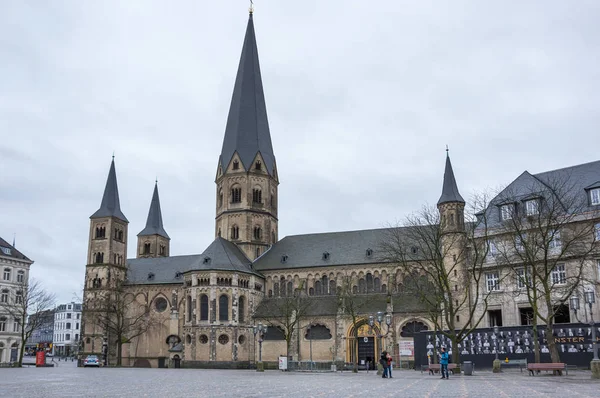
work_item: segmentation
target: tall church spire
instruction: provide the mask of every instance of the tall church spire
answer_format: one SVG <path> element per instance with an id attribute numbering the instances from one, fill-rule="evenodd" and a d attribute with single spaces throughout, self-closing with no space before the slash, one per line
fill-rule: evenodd
<path id="1" fill-rule="evenodd" d="M 441 196 L 438 202 L 438 206 L 442 204 L 451 202 L 466 203 L 462 197 L 459 192 L 452 167 L 448 152 L 447 150 L 447 155 L 444 176 L 442 192 Z"/>
<path id="2" fill-rule="evenodd" d="M 102 200 L 100 207 L 90 218 L 115 217 L 125 222 L 129 222 L 120 209 L 120 205 L 114 158 L 113 156 Z"/>
<path id="3" fill-rule="evenodd" d="M 161 210 L 159 196 L 157 182 L 155 185 L 149 211 L 145 228 L 137 236 L 144 236 L 159 235 L 168 239 L 169 237 L 163 226 L 163 223 Z"/>
<path id="4" fill-rule="evenodd" d="M 250 11 L 245 37 L 231 102 L 220 160 L 222 171 L 226 170 L 233 157 L 237 153 L 245 170 L 249 170 L 258 153 L 262 156 L 268 174 L 274 176 L 275 160 L 270 134 L 258 56 L 253 19 L 253 12 Z"/>

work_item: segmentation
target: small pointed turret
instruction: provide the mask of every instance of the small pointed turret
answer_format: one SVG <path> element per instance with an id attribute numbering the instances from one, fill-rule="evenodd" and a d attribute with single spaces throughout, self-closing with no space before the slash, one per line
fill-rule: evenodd
<path id="1" fill-rule="evenodd" d="M 168 235 L 163 226 L 162 214 L 160 204 L 157 182 L 155 185 L 150 207 L 145 228 L 137 236 L 144 236 L 159 235 L 165 238 L 170 239 Z"/>
<path id="2" fill-rule="evenodd" d="M 453 202 L 462 203 L 464 204 L 465 202 L 459 192 L 458 188 L 453 171 L 451 162 L 447 150 L 447 155 L 444 176 L 442 192 L 441 196 L 438 202 L 438 206 L 445 203 Z"/>
<path id="3" fill-rule="evenodd" d="M 114 158 L 113 157 L 102 200 L 100 207 L 90 218 L 114 217 L 128 223 L 127 219 L 120 209 L 120 205 Z"/>
<path id="4" fill-rule="evenodd" d="M 249 18 L 229 112 L 220 160 L 220 164 L 224 173 L 237 151 L 237 153 L 245 170 L 249 170 L 259 152 L 262 157 L 268 174 L 274 177 L 275 159 L 270 134 L 260 69 L 253 19 L 253 14 L 251 10 Z"/>

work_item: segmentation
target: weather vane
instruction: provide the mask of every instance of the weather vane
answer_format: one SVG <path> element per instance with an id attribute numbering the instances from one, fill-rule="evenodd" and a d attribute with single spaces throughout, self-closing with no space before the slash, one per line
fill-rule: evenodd
<path id="1" fill-rule="evenodd" d="M 249 13 L 252 14 L 254 10 L 253 4 L 253 0 L 250 0 L 250 4 Z"/>

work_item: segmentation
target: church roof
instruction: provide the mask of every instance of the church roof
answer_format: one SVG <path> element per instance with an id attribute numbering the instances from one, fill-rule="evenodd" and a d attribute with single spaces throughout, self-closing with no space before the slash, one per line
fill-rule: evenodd
<path id="1" fill-rule="evenodd" d="M 164 237 L 170 239 L 168 235 L 163 226 L 163 223 L 161 209 L 157 184 L 156 182 L 154 189 L 146 224 L 145 228 L 137 236 L 144 236 L 159 235 Z"/>
<path id="2" fill-rule="evenodd" d="M 258 153 L 260 153 L 265 163 L 266 168 L 270 175 L 274 175 L 275 158 L 271 140 L 261 76 L 252 14 L 250 14 L 233 92 L 225 133 L 220 159 L 221 167 L 225 170 L 236 152 L 240 158 L 246 170 L 250 169 L 251 165 Z"/>
<path id="3" fill-rule="evenodd" d="M 12 245 L 0 237 L 0 256 L 4 257 L 8 257 L 19 260 L 23 260 L 29 262 L 33 262 L 31 260 L 19 251 Z"/>
<path id="4" fill-rule="evenodd" d="M 89 218 L 115 217 L 125 222 L 129 222 L 120 209 L 120 205 L 114 158 L 113 159 L 110 168 L 100 208 Z"/>
<path id="5" fill-rule="evenodd" d="M 184 273 L 191 271 L 227 271 L 260 275 L 252 267 L 251 262 L 236 245 L 218 236 L 207 248 L 202 254 L 166 257 L 127 259 L 128 269 L 127 284 L 182 284 Z"/>
<path id="6" fill-rule="evenodd" d="M 438 205 L 445 203 L 453 202 L 457 202 L 466 203 L 462 197 L 459 192 L 449 156 L 447 156 L 446 161 L 443 184 L 442 193 L 440 198 L 438 202 Z"/>
<path id="7" fill-rule="evenodd" d="M 303 268 L 382 263 L 386 262 L 381 248 L 383 243 L 390 240 L 392 236 L 392 228 L 322 233 L 288 236 L 277 242 L 267 251 L 254 262 L 254 268 L 258 271 L 269 270 Z"/>

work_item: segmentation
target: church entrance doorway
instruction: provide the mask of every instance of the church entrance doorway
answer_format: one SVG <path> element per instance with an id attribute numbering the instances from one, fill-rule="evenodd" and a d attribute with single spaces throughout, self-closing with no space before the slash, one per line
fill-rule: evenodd
<path id="1" fill-rule="evenodd" d="M 347 361 L 351 363 L 357 363 L 359 369 L 377 369 L 377 363 L 379 358 L 377 356 L 378 349 L 376 336 L 379 330 L 376 325 L 372 328 L 369 326 L 366 320 L 362 320 L 354 327 L 350 328 L 347 338 Z"/>
<path id="2" fill-rule="evenodd" d="M 375 369 L 377 358 L 375 358 L 375 341 L 374 337 L 363 337 L 359 338 L 358 345 L 358 354 L 359 364 L 364 364 L 370 368 L 368 369 Z"/>

